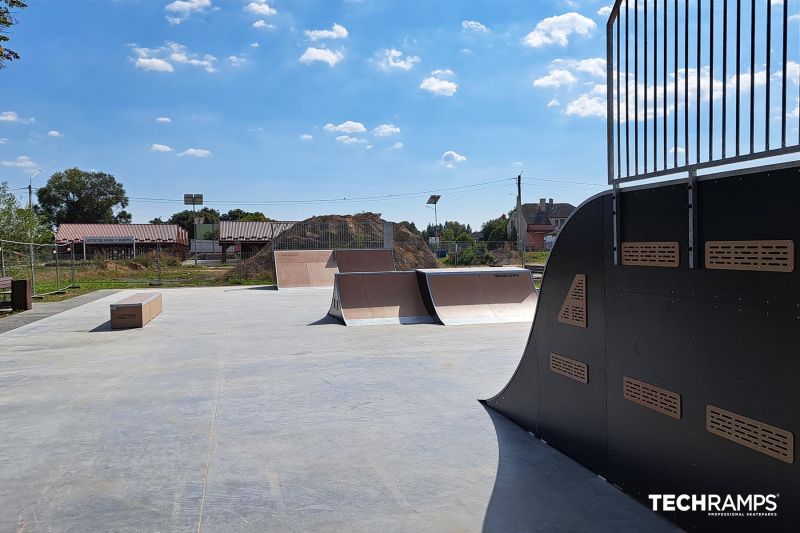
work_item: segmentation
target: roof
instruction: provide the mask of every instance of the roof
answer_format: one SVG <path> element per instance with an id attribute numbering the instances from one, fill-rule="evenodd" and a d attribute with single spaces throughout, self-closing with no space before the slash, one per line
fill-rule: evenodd
<path id="1" fill-rule="evenodd" d="M 573 205 L 566 203 L 527 203 L 522 205 L 522 212 L 527 224 L 552 226 L 550 219 L 557 218 L 566 218 L 576 209 Z M 514 220 L 514 216 L 509 220 Z"/>
<path id="2" fill-rule="evenodd" d="M 220 221 L 219 240 L 223 242 L 246 241 L 270 241 L 277 235 L 293 226 L 294 222 L 260 221 Z"/>
<path id="3" fill-rule="evenodd" d="M 176 242 L 180 244 L 188 245 L 189 240 L 187 231 L 175 224 L 73 224 L 62 224 L 58 227 L 55 238 L 56 242 L 83 241 L 84 237 L 134 237 L 136 242 Z"/>

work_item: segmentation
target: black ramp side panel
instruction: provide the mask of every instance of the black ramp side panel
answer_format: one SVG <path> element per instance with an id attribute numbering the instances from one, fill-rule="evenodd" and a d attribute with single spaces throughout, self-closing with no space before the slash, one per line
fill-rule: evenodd
<path id="1" fill-rule="evenodd" d="M 603 310 L 604 274 L 604 249 L 603 221 L 606 209 L 610 206 L 610 197 L 606 193 L 583 204 L 573 215 L 562 230 L 548 261 L 530 337 L 521 361 L 513 377 L 503 391 L 486 403 L 548 442 L 596 471 L 605 472 L 606 455 L 604 323 Z M 556 319 L 576 274 L 585 274 L 587 290 L 587 329 L 560 323 Z M 588 364 L 588 383 L 582 383 L 550 371 L 550 352 Z"/>

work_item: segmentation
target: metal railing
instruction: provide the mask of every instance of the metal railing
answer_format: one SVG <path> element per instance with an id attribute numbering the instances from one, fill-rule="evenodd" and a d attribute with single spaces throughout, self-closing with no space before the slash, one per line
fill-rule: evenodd
<path id="1" fill-rule="evenodd" d="M 385 225 L 372 222 L 357 222 L 342 220 L 344 221 L 304 222 L 294 223 L 273 238 L 273 249 L 282 250 L 292 249 L 296 250 L 313 249 L 384 248 Z"/>
<path id="2" fill-rule="evenodd" d="M 790 36 L 789 11 L 797 0 L 715 0 L 615 0 L 607 26 L 607 105 L 608 183 L 615 184 L 800 152 L 800 140 L 795 129 L 800 123 L 800 105 L 790 105 L 800 97 L 800 56 L 796 33 Z"/>

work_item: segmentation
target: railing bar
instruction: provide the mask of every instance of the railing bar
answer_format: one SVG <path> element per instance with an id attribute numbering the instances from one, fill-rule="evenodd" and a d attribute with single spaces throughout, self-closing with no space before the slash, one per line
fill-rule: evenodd
<path id="1" fill-rule="evenodd" d="M 615 67 L 616 75 L 616 108 L 617 130 L 617 161 L 618 177 L 620 177 L 622 172 L 621 161 L 621 118 L 620 95 L 620 32 L 619 15 L 615 21 L 616 29 L 616 63 Z"/>
<path id="2" fill-rule="evenodd" d="M 629 106 L 629 17 L 630 13 L 629 4 L 629 0 L 625 0 L 625 8 L 626 12 L 625 17 L 625 47 L 626 51 L 625 56 L 625 68 L 626 72 L 625 85 L 625 102 L 626 106 L 625 113 L 626 135 L 626 175 L 630 176 L 630 144 L 629 139 L 630 135 Z"/>
<path id="3" fill-rule="evenodd" d="M 723 41 L 722 46 L 723 50 L 722 101 L 722 158 L 726 158 L 727 122 L 727 57 L 728 31 L 728 0 L 723 1 Z"/>
<path id="4" fill-rule="evenodd" d="M 771 6 L 772 0 L 767 0 L 767 12 L 766 16 L 767 20 L 766 41 L 765 47 L 766 59 L 766 91 L 765 114 L 765 149 L 770 150 L 770 118 L 771 114 L 770 110 L 771 100 L 770 90 L 771 86 L 770 82 L 771 74 L 771 52 L 770 48 L 771 44 L 771 25 L 772 15 Z"/>
<path id="5" fill-rule="evenodd" d="M 782 52 L 782 103 L 781 126 L 782 130 L 781 137 L 782 148 L 786 146 L 787 136 L 787 122 L 786 118 L 787 110 L 787 88 L 788 84 L 787 79 L 787 54 L 788 32 L 788 14 L 789 0 L 784 0 L 783 11 L 783 29 Z"/>
<path id="6" fill-rule="evenodd" d="M 740 156 L 740 135 L 741 109 L 741 97 L 740 92 L 741 78 L 740 74 L 741 66 L 741 0 L 737 0 L 736 41 L 736 113 L 736 119 L 735 123 L 736 137 L 736 148 L 735 152 L 736 156 Z"/>
<path id="7" fill-rule="evenodd" d="M 755 13 L 756 9 L 756 0 L 751 0 L 751 25 L 750 60 L 750 129 L 749 133 L 750 137 L 750 153 L 754 153 L 754 140 L 755 100 L 755 40 L 756 36 L 755 27 L 756 17 Z"/>
<path id="8" fill-rule="evenodd" d="M 698 165 L 701 161 L 701 137 L 700 133 L 701 129 L 701 59 L 702 45 L 701 41 L 702 35 L 702 0 L 697 0 L 697 38 L 696 47 L 697 51 L 696 74 L 696 151 L 696 162 Z"/>
<path id="9" fill-rule="evenodd" d="M 639 122 L 638 117 L 639 113 L 638 90 L 638 51 L 639 47 L 635 45 L 634 50 L 634 82 L 635 80 L 634 91 L 635 106 L 634 110 L 635 154 L 634 158 L 635 166 L 635 174 L 639 175 L 639 145 L 638 141 L 639 133 Z M 634 31 L 637 42 L 639 37 L 638 28 L 638 0 L 634 0 Z"/>
<path id="10" fill-rule="evenodd" d="M 678 84 L 679 58 L 679 12 L 677 0 L 674 0 L 674 7 L 675 22 L 674 27 L 674 70 L 675 74 L 674 79 L 674 105 L 673 128 L 673 150 L 674 168 L 678 167 Z"/>
<path id="11" fill-rule="evenodd" d="M 684 97 L 684 162 L 687 167 L 689 164 L 689 87 L 688 78 L 689 74 L 688 70 L 689 62 L 689 7 L 687 2 L 684 9 Z"/>
<path id="12" fill-rule="evenodd" d="M 709 128 L 708 151 L 708 160 L 713 161 L 713 150 L 714 98 L 714 6 L 715 0 L 709 0 L 710 10 L 709 39 L 710 43 L 709 48 L 709 80 L 710 84 L 709 89 L 710 93 L 709 98 Z"/>
<path id="13" fill-rule="evenodd" d="M 644 48 L 643 52 L 644 60 L 644 114 L 643 133 L 644 137 L 643 142 L 644 172 L 647 173 L 648 169 L 648 118 L 649 104 L 648 97 L 649 95 L 648 80 L 648 1 L 644 0 Z"/>
<path id="14" fill-rule="evenodd" d="M 668 151 L 667 144 L 668 127 L 667 124 L 667 81 L 668 41 L 668 19 L 667 0 L 664 0 L 663 9 L 664 32 L 663 55 L 663 74 L 662 81 L 663 85 L 662 89 L 663 117 L 663 169 L 667 168 Z"/>

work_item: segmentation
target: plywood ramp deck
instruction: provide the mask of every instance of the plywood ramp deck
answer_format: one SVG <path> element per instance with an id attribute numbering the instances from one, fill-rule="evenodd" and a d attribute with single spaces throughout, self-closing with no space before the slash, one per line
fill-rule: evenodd
<path id="1" fill-rule="evenodd" d="M 337 264 L 332 250 L 275 250 L 274 255 L 277 283 L 279 289 L 294 288 L 332 287 L 334 283 L 334 277 L 337 271 Z"/>
<path id="2" fill-rule="evenodd" d="M 381 272 L 340 273 L 336 275 L 333 299 L 329 313 L 343 321 L 347 326 L 386 324 L 414 324 L 435 322 L 426 309 L 421 295 L 416 272 Z"/>
<path id="3" fill-rule="evenodd" d="M 385 272 L 394 270 L 393 253 L 391 249 L 343 249 L 335 251 L 335 257 L 338 267 L 339 273 L 358 272 Z"/>
<path id="4" fill-rule="evenodd" d="M 531 273 L 527 269 L 515 268 L 466 268 L 462 269 L 424 269 L 419 271 L 423 279 L 423 287 L 440 322 L 445 325 L 514 322 L 532 322 L 536 310 L 537 296 Z"/>

